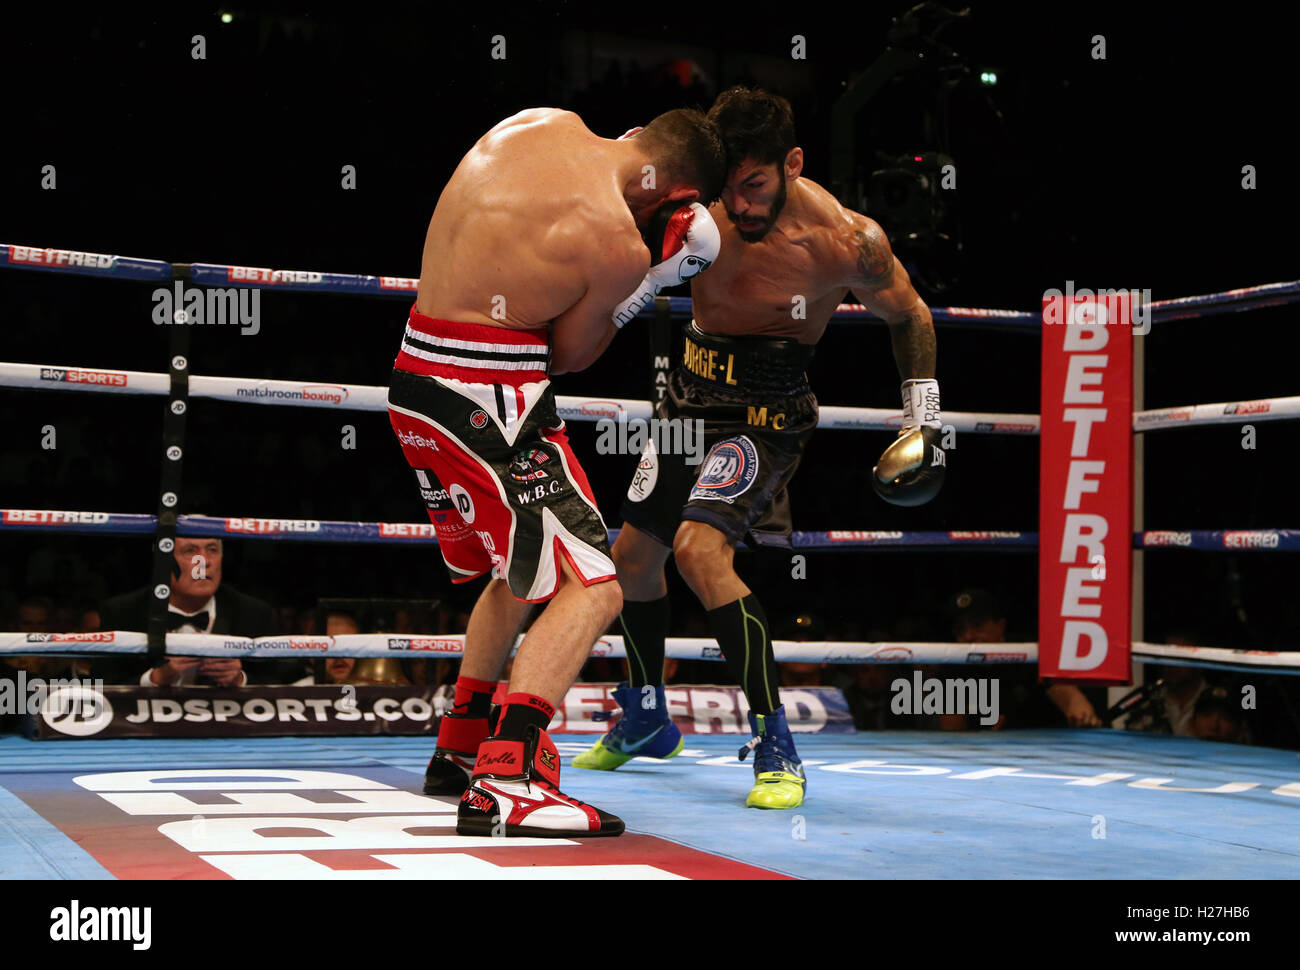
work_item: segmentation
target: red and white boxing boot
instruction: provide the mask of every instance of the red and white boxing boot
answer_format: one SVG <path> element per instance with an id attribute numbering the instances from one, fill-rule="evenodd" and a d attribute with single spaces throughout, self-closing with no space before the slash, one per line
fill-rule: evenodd
<path id="1" fill-rule="evenodd" d="M 511 837 L 576 837 L 617 836 L 624 832 L 624 824 L 621 819 L 564 794 L 559 788 L 560 759 L 556 748 L 547 732 L 529 724 L 521 742 L 491 736 L 480 745 L 470 786 L 462 795 L 458 812 L 457 833 L 461 835 Z"/>

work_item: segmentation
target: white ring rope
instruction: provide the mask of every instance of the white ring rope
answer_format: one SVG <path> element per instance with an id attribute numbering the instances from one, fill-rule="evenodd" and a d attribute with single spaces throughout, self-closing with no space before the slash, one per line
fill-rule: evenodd
<path id="1" fill-rule="evenodd" d="M 248 403 L 330 408 L 359 411 L 386 412 L 388 388 L 380 386 L 222 377 L 189 376 L 189 397 Z M 82 390 L 131 394 L 164 395 L 170 392 L 170 379 L 168 374 L 0 362 L 0 385 L 41 390 Z M 616 420 L 650 419 L 654 409 L 650 401 L 557 395 L 557 413 L 566 421 L 591 422 L 607 419 Z M 820 408 L 818 427 L 826 429 L 865 429 L 898 430 L 903 424 L 900 410 L 826 405 Z M 1039 421 L 1036 415 L 959 412 L 946 412 L 943 419 L 958 432 L 985 432 L 1036 435 Z"/>
<path id="2" fill-rule="evenodd" d="M 253 638 L 204 634 L 166 634 L 169 655 L 266 659 L 329 657 L 419 659 L 458 658 L 463 654 L 464 634 L 427 635 L 378 633 L 330 636 L 280 636 Z M 1035 642 L 990 643 L 812 641 L 773 640 L 777 662 L 908 664 L 1036 664 L 1039 652 Z M 1300 675 L 1300 652 L 1265 651 L 1133 642 L 1132 655 L 1137 662 Z M 101 656 L 142 655 L 147 653 L 147 635 L 139 632 L 106 631 L 97 633 L 47 634 L 0 632 L 0 656 Z M 682 660 L 722 660 L 719 647 L 713 638 L 668 637 L 665 656 Z M 626 658 L 622 636 L 599 637 L 589 655 L 593 657 Z"/>
<path id="3" fill-rule="evenodd" d="M 382 386 L 227 377 L 190 376 L 188 396 L 230 402 L 330 408 L 342 410 L 383 412 L 387 406 L 387 388 Z M 170 390 L 169 374 L 7 362 L 0 362 L 0 386 L 45 390 L 76 390 L 165 396 Z M 1134 411 L 1133 425 L 1136 432 L 1193 426 L 1293 419 L 1300 416 L 1300 395 Z M 652 418 L 653 406 L 649 401 L 557 395 L 557 412 L 563 420 L 582 422 Z M 1037 435 L 1040 427 L 1038 414 L 965 412 L 944 412 L 944 422 L 958 432 Z M 901 412 L 890 409 L 822 405 L 817 426 L 824 429 L 895 430 L 902 426 Z"/>
<path id="4" fill-rule="evenodd" d="M 246 659 L 337 657 L 414 659 L 459 658 L 463 653 L 464 634 L 431 635 L 378 633 L 331 636 L 276 636 L 253 638 L 207 634 L 166 634 L 169 655 L 178 656 L 235 657 Z M 987 662 L 1035 662 L 1037 655 L 1035 644 L 986 644 L 815 641 L 803 642 L 773 640 L 777 662 L 868 663 L 969 663 L 971 654 L 990 658 Z M 82 634 L 48 634 L 0 633 L 0 655 L 139 655 L 147 652 L 147 635 L 140 632 L 108 631 Z M 673 637 L 666 640 L 666 656 L 684 660 L 722 660 L 715 638 Z M 622 636 L 604 636 L 596 641 L 590 653 L 592 657 L 626 658 Z"/>

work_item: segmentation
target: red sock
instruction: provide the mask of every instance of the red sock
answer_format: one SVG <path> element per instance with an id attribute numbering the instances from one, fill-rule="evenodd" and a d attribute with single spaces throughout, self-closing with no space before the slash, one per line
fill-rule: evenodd
<path id="1" fill-rule="evenodd" d="M 458 677 L 455 687 L 455 693 L 453 701 L 453 713 L 459 716 L 476 717 L 487 717 L 493 694 L 497 687 L 496 683 L 462 676 Z"/>

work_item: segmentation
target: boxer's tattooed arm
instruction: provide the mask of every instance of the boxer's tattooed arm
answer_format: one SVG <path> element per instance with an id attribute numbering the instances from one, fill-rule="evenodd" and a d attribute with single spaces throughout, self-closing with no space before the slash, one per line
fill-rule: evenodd
<path id="1" fill-rule="evenodd" d="M 895 361 L 902 379 L 929 379 L 935 376 L 937 360 L 937 347 L 931 312 L 922 303 L 917 308 L 887 319 Z"/>
<path id="2" fill-rule="evenodd" d="M 857 272 L 854 284 L 866 289 L 872 289 L 887 285 L 892 278 L 894 266 L 894 256 L 883 231 L 873 223 L 866 231 L 858 230 L 854 232 L 854 240 L 857 252 Z"/>
<path id="3" fill-rule="evenodd" d="M 852 279 L 847 284 L 870 311 L 888 323 L 895 360 L 902 379 L 926 379 L 935 377 L 937 350 L 931 312 L 912 287 L 907 272 L 895 258 L 884 231 L 874 221 L 864 218 L 853 236 L 856 263 Z"/>

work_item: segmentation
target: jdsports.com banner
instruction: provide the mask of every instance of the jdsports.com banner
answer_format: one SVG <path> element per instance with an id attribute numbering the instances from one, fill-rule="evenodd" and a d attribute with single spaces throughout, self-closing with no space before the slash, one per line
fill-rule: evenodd
<path id="1" fill-rule="evenodd" d="M 107 686 L 95 690 L 82 686 L 47 700 L 37 715 L 30 717 L 29 735 L 37 739 L 347 735 L 406 735 L 435 734 L 445 701 L 433 687 L 348 685 L 334 686 L 215 688 L 158 688 Z"/>
<path id="2" fill-rule="evenodd" d="M 1135 295 L 1127 292 L 1096 295 L 1070 292 L 1045 296 L 1043 305 L 1039 570 L 1039 678 L 1062 678 L 1084 683 L 1114 685 L 1130 681 L 1130 591 L 1132 512 L 1132 348 Z"/>
<path id="3" fill-rule="evenodd" d="M 93 687 L 80 685 L 52 691 L 37 713 L 28 717 L 28 734 L 37 739 L 156 737 L 208 737 L 386 735 L 436 735 L 442 713 L 451 706 L 453 688 L 358 685 L 295 687 L 200 688 Z M 737 687 L 669 686 L 665 692 L 670 716 L 684 734 L 749 734 L 744 694 Z M 792 731 L 802 733 L 852 733 L 855 729 L 846 699 L 838 689 L 825 687 L 783 688 L 780 693 Z M 579 683 L 569 689 L 549 728 L 552 733 L 603 734 L 612 725 L 609 715 L 620 711 L 611 693 L 617 684 Z M 494 699 L 499 702 L 505 695 L 501 684 Z"/>

